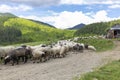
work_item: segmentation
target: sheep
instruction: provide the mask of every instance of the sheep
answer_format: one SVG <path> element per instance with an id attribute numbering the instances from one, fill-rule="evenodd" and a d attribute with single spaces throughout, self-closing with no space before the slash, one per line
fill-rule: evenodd
<path id="1" fill-rule="evenodd" d="M 49 46 L 44 45 L 46 44 L 43 45 L 42 43 L 41 45 L 33 46 L 29 46 L 29 51 L 32 52 L 37 49 L 37 50 L 41 51 L 45 53 L 44 55 L 45 61 L 49 60 L 50 58 L 51 51 L 51 47 Z"/>
<path id="2" fill-rule="evenodd" d="M 14 65 L 14 63 L 17 63 L 18 65 L 19 61 L 19 60 L 21 56 L 24 61 L 24 63 L 28 62 L 27 61 L 28 55 L 26 52 L 26 48 L 22 47 L 19 48 L 17 48 L 13 50 L 9 53 L 7 55 L 4 59 L 4 64 L 6 64 L 11 61 L 13 61 L 12 65 Z M 26 60 L 24 60 L 24 59 L 25 59 Z"/>
<path id="3" fill-rule="evenodd" d="M 85 49 L 96 51 L 96 48 L 94 46 L 85 44 L 81 43 L 83 44 L 81 44 L 84 48 Z"/>
<path id="4" fill-rule="evenodd" d="M 65 57 L 67 51 L 67 47 L 63 45 L 62 47 L 61 45 L 59 56 L 60 58 Z"/>
<path id="5" fill-rule="evenodd" d="M 39 44 L 41 45 L 31 46 L 28 45 L 29 48 L 30 46 L 32 50 L 43 47 L 47 47 L 46 46 L 45 44 Z"/>
<path id="6" fill-rule="evenodd" d="M 38 49 L 35 49 L 35 51 L 34 49 L 32 53 L 33 57 L 33 64 L 34 62 L 35 64 L 36 60 L 40 60 L 36 63 L 43 62 L 43 60 L 45 55 L 46 54 Z M 45 61 L 45 60 L 44 59 L 44 61 Z"/>
<path id="7" fill-rule="evenodd" d="M 31 60 L 32 60 L 32 55 L 33 57 L 32 53 L 33 49 L 29 46 L 27 46 L 26 49 L 26 53 Z"/>
<path id="8" fill-rule="evenodd" d="M 2 61 L 4 57 L 6 57 L 7 54 L 14 49 L 16 48 L 13 46 L 7 46 L 3 47 L 0 47 L 0 57 Z"/>
<path id="9" fill-rule="evenodd" d="M 73 41 L 77 42 L 77 41 L 81 39 L 78 37 L 74 37 Z"/>
<path id="10" fill-rule="evenodd" d="M 45 61 L 49 60 L 50 58 L 51 50 L 51 46 L 47 46 L 45 47 L 40 47 L 39 50 L 45 53 Z"/>
<path id="11" fill-rule="evenodd" d="M 59 57 L 61 46 L 57 45 L 59 46 L 53 46 L 51 49 L 51 56 L 54 58 Z"/>
<path id="12" fill-rule="evenodd" d="M 84 46 L 78 43 L 74 45 L 73 48 L 74 50 L 83 52 Z"/>
<path id="13" fill-rule="evenodd" d="M 88 49 L 91 50 L 96 51 L 96 48 L 94 46 L 90 45 L 89 44 Z"/>
<path id="14" fill-rule="evenodd" d="M 61 40 L 63 41 L 59 41 L 56 45 L 51 48 L 53 58 L 59 57 L 60 58 L 65 57 L 67 52 L 68 52 L 70 48 L 68 44 L 67 45 L 68 41 L 66 40 Z"/>

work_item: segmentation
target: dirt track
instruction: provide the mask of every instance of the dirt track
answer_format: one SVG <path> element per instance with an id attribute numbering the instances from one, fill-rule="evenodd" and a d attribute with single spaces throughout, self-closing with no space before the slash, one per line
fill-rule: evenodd
<path id="1" fill-rule="evenodd" d="M 21 64 L 13 66 L 7 65 L 0 65 L 0 80 L 72 80 L 72 78 L 76 76 L 80 76 L 80 74 L 82 74 L 93 70 L 93 69 L 106 63 L 109 61 L 116 59 L 120 59 L 120 42 L 116 41 L 115 44 L 116 44 L 116 48 L 110 51 L 109 51 L 98 53 L 91 51 L 86 50 L 82 53 L 75 54 L 76 52 L 69 52 L 67 56 L 65 58 L 53 59 L 50 60 L 44 63 L 38 63 L 33 64 L 32 62 L 28 62 L 27 64 L 19 63 Z"/>

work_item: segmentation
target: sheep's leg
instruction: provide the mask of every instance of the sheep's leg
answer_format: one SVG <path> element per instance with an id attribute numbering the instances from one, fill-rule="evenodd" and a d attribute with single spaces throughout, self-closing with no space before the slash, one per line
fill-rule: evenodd
<path id="1" fill-rule="evenodd" d="M 41 56 L 40 58 L 39 56 L 39 61 L 42 62 Z"/>
<path id="2" fill-rule="evenodd" d="M 42 54 L 41 59 L 42 57 L 42 62 L 45 62 L 46 60 L 46 54 Z"/>
<path id="3" fill-rule="evenodd" d="M 30 55 L 30 59 L 32 62 L 33 59 L 33 55 L 31 53 Z"/>
<path id="4" fill-rule="evenodd" d="M 24 55 L 25 60 L 24 63 L 26 63 L 28 58 L 27 54 L 25 57 Z"/>
<path id="5" fill-rule="evenodd" d="M 12 66 L 14 66 L 15 61 L 16 60 L 12 59 Z"/>
<path id="6" fill-rule="evenodd" d="M 49 54 L 47 53 L 45 57 L 46 57 L 46 61 L 47 61 L 51 58 L 49 58 Z"/>
<path id="7" fill-rule="evenodd" d="M 46 55 L 45 56 L 47 62 L 50 58 L 48 54 Z"/>
<path id="8" fill-rule="evenodd" d="M 36 58 L 33 57 L 33 63 L 35 63 L 36 59 Z"/>
<path id="9" fill-rule="evenodd" d="M 40 63 L 40 57 L 37 58 L 37 63 Z"/>
<path id="10" fill-rule="evenodd" d="M 18 60 L 20 60 L 20 56 L 19 55 Z"/>
<path id="11" fill-rule="evenodd" d="M 67 54 L 63 54 L 63 57 L 67 56 L 65 55 Z"/>
<path id="12" fill-rule="evenodd" d="M 45 62 L 45 60 L 46 62 L 45 57 L 41 57 L 41 62 Z"/>
<path id="13" fill-rule="evenodd" d="M 23 63 L 24 61 L 24 56 L 21 56 L 22 60 Z M 19 59 L 20 61 L 20 56 Z"/>
<path id="14" fill-rule="evenodd" d="M 16 60 L 17 64 L 19 64 L 19 60 L 17 58 Z"/>
<path id="15" fill-rule="evenodd" d="M 56 58 L 56 54 L 53 54 L 53 58 L 55 59 Z"/>

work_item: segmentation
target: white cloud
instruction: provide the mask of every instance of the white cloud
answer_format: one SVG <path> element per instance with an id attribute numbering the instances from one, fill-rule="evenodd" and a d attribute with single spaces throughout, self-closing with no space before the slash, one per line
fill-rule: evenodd
<path id="1" fill-rule="evenodd" d="M 55 26 L 55 27 L 63 29 L 75 26 L 76 25 L 81 23 L 88 24 L 98 22 L 110 21 L 111 20 L 118 19 L 116 18 L 111 18 L 107 16 L 108 13 L 104 10 L 100 10 L 102 11 L 99 11 L 95 13 L 91 12 L 92 13 L 84 13 L 80 11 L 71 12 L 65 11 L 62 12 L 57 15 L 55 15 L 44 17 L 30 16 L 19 16 L 22 17 L 33 19 L 39 20 L 44 22 L 49 23 Z"/>
<path id="2" fill-rule="evenodd" d="M 109 6 L 109 8 L 120 8 L 120 4 L 117 4 Z"/>
<path id="3" fill-rule="evenodd" d="M 0 6 L 0 12 L 11 12 L 15 11 L 13 12 L 18 11 L 27 11 L 32 9 L 33 8 L 25 5 L 12 6 L 7 5 L 3 4 L 1 5 Z"/>
<path id="4" fill-rule="evenodd" d="M 107 21 L 113 20 L 111 18 L 107 16 L 107 12 L 103 10 L 100 11 L 99 11 L 94 15 L 93 16 L 93 21 L 95 22 L 99 22 L 104 21 L 102 22 Z"/>
<path id="5" fill-rule="evenodd" d="M 61 4 L 79 4 L 77 5 L 86 4 L 115 4 L 118 3 L 116 4 L 120 3 L 120 1 L 118 0 L 61 0 Z"/>
<path id="6" fill-rule="evenodd" d="M 86 1 L 83 0 L 61 0 L 61 4 L 82 4 Z"/>
<path id="7" fill-rule="evenodd" d="M 35 6 L 47 6 L 54 5 L 58 4 L 60 0 L 0 0 L 2 2 L 6 2 L 17 3 L 30 5 Z"/>
<path id="8" fill-rule="evenodd" d="M 6 2 L 14 3 L 23 4 L 35 6 L 48 6 L 62 4 L 66 4 L 68 5 L 75 4 L 79 5 L 88 4 L 86 5 L 91 4 L 120 4 L 120 1 L 118 0 L 0 0 L 2 2 L 4 2 L 8 3 Z"/>
<path id="9" fill-rule="evenodd" d="M 32 15 L 28 16 L 19 15 L 19 17 L 24 18 L 37 20 L 40 20 L 40 18 L 36 16 Z"/>

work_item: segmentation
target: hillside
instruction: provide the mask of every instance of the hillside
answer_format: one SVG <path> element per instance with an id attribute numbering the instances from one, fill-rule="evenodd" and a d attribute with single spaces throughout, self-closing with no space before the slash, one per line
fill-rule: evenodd
<path id="1" fill-rule="evenodd" d="M 116 24 L 120 24 L 120 19 L 116 20 L 107 22 L 102 22 L 90 24 L 83 27 L 76 31 L 74 35 L 78 36 L 84 34 L 93 34 L 102 35 L 106 34 L 106 33 L 108 29 Z"/>
<path id="2" fill-rule="evenodd" d="M 12 17 L 18 17 L 14 15 L 15 14 L 7 13 L 0 13 L 0 16 Z"/>
<path id="3" fill-rule="evenodd" d="M 70 28 L 67 28 L 71 30 L 75 29 L 79 29 L 85 26 L 86 25 L 82 23 L 80 24 L 79 24 Z"/>
<path id="4" fill-rule="evenodd" d="M 64 30 L 58 29 L 52 26 L 51 26 L 48 24 L 42 22 L 31 20 L 26 19 L 17 17 L 5 16 L 0 16 L 1 17 L 0 20 L 0 44 L 8 44 L 23 43 L 29 42 L 44 41 L 55 41 L 55 40 L 68 38 L 73 36 L 73 34 L 75 31 L 68 30 Z"/>
<path id="5" fill-rule="evenodd" d="M 47 25 L 47 26 L 55 28 L 55 26 L 51 25 L 50 24 L 39 21 L 30 19 L 28 19 L 39 24 Z"/>

